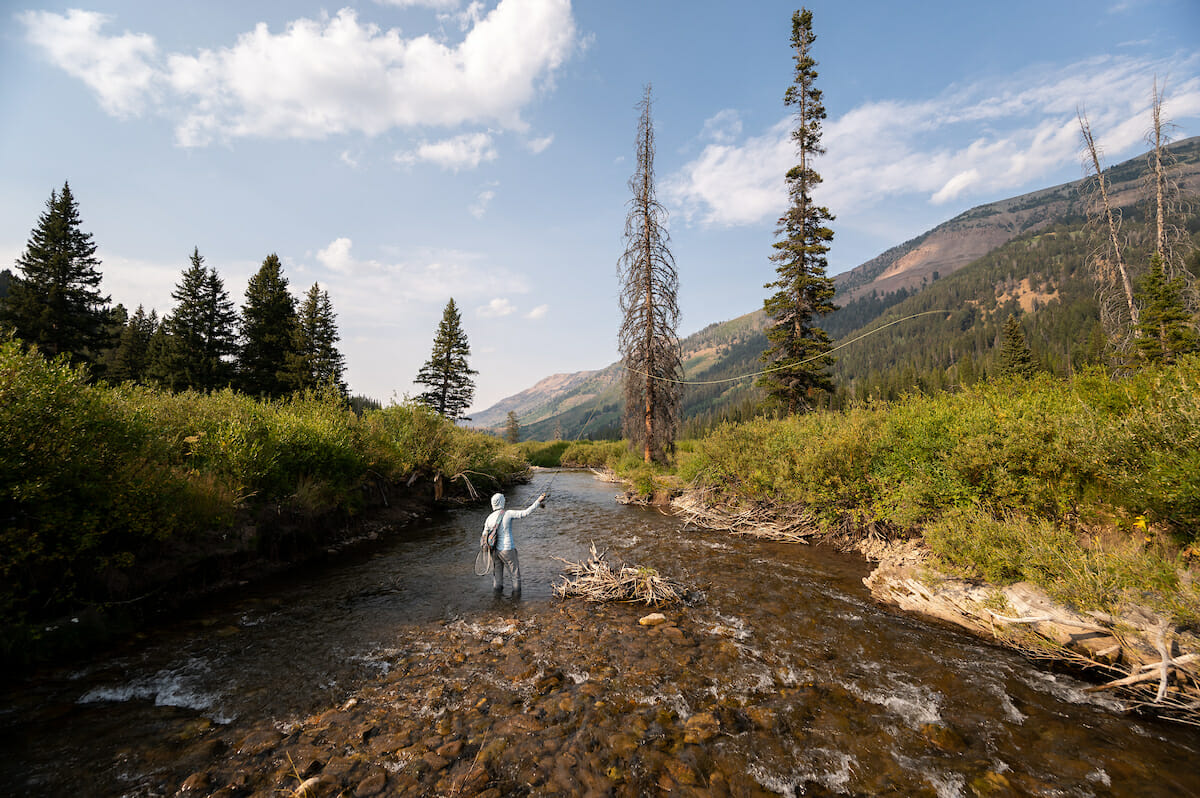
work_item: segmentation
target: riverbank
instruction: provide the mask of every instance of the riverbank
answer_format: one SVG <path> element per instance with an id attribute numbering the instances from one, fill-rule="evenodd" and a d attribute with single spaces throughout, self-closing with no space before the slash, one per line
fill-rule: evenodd
<path id="1" fill-rule="evenodd" d="M 16 341 L 0 342 L 0 578 L 0 670 L 23 668 L 136 627 L 141 616 L 314 555 L 362 533 L 361 519 L 368 510 L 397 513 L 411 498 L 420 514 L 423 502 L 455 497 L 472 499 L 528 475 L 528 466 L 515 448 L 492 436 L 460 427 L 424 406 L 408 402 L 357 415 L 337 392 L 305 394 L 268 402 L 231 391 L 174 393 L 131 384 L 113 386 L 92 382 L 86 371 L 59 360 L 51 362 Z"/>

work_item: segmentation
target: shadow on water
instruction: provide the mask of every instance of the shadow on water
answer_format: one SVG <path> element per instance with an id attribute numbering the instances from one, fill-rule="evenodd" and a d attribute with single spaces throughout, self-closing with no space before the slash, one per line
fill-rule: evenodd
<path id="1" fill-rule="evenodd" d="M 1038 670 L 1008 651 L 876 605 L 860 582 L 868 569 L 862 559 L 820 547 L 765 543 L 689 529 L 657 511 L 616 505 L 613 487 L 580 473 L 557 474 L 548 506 L 514 525 L 525 585 L 521 598 L 492 595 L 491 578 L 472 571 L 485 507 L 451 511 L 417 527 L 261 584 L 78 667 L 12 686 L 0 699 L 0 781 L 20 795 L 171 795 L 191 772 L 220 770 L 246 728 L 302 729 L 312 716 L 351 699 L 391 712 L 373 727 L 416 742 L 435 728 L 438 744 L 477 755 L 507 728 L 511 739 L 493 771 L 501 786 L 536 794 L 591 792 L 630 795 L 671 791 L 744 794 L 813 794 L 1149 796 L 1200 794 L 1196 730 L 1124 717 L 1071 678 Z M 556 600 L 551 590 L 564 560 L 583 560 L 592 542 L 618 560 L 653 567 L 697 591 L 699 601 L 665 610 L 670 620 L 662 628 L 637 625 L 646 608 Z M 403 756 L 371 749 L 391 780 L 409 778 L 435 792 L 437 772 L 408 771 Z M 548 482 L 543 474 L 510 492 L 509 508 L 525 508 Z"/>

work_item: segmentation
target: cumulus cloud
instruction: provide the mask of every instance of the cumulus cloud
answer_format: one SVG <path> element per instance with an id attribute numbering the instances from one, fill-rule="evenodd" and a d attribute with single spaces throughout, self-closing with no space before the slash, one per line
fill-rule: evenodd
<path id="1" fill-rule="evenodd" d="M 29 41 L 42 49 L 57 66 L 86 82 L 107 112 L 126 116 L 149 105 L 175 121 L 177 142 L 188 147 L 245 137 L 319 139 L 333 134 L 356 133 L 372 136 L 394 128 L 494 125 L 502 129 L 525 131 L 522 111 L 542 89 L 553 85 L 554 72 L 580 47 L 569 0 L 502 0 L 487 15 L 475 8 L 461 41 L 452 44 L 427 34 L 405 38 L 400 31 L 362 22 L 349 7 L 330 17 L 296 19 L 277 32 L 261 22 L 228 47 L 159 56 L 153 37 L 145 34 L 107 35 L 103 30 L 112 18 L 87 11 L 21 13 Z"/>
<path id="2" fill-rule="evenodd" d="M 1044 67 L 1017 75 L 1008 83 L 953 87 L 935 98 L 916 101 L 867 102 L 826 123 L 822 140 L 828 150 L 817 163 L 824 180 L 815 197 L 833 211 L 859 210 L 888 198 L 911 196 L 936 205 L 969 198 L 982 200 L 1038 182 L 1079 156 L 1080 143 L 1076 112 L 1084 107 L 1097 137 L 1112 157 L 1127 156 L 1144 145 L 1151 87 L 1155 74 L 1185 75 L 1168 86 L 1165 114 L 1176 120 L 1200 116 L 1200 55 L 1172 61 L 1109 57 L 1092 59 L 1049 72 Z M 795 148 L 789 136 L 794 121 L 787 117 L 760 135 L 742 138 L 733 113 L 725 110 L 706 121 L 703 134 L 711 141 L 698 156 L 664 181 L 665 191 L 687 220 L 715 226 L 758 224 L 779 217 L 788 203 L 783 175 L 795 162 Z M 966 146 L 942 144 L 964 129 L 976 132 Z"/>
<path id="3" fill-rule="evenodd" d="M 517 310 L 507 298 L 494 298 L 486 305 L 477 308 L 476 312 L 478 316 L 492 318 L 507 316 L 513 314 Z"/>
<path id="4" fill-rule="evenodd" d="M 157 95 L 162 76 L 157 65 L 157 50 L 153 37 L 143 34 L 124 33 L 118 36 L 105 36 L 100 31 L 113 18 L 104 14 L 73 9 L 63 15 L 42 11 L 25 11 L 16 16 L 26 27 L 28 41 L 43 50 L 51 61 L 72 76 L 81 80 L 94 92 L 103 109 L 114 116 L 123 117 L 137 114 Z"/>
<path id="5" fill-rule="evenodd" d="M 396 155 L 397 162 L 410 165 L 420 162 L 429 162 L 453 171 L 477 167 L 480 163 L 494 160 L 499 156 L 489 133 L 470 133 L 435 142 L 423 142 L 414 150 Z"/>
<path id="6" fill-rule="evenodd" d="M 531 320 L 539 320 L 545 317 L 549 310 L 549 304 L 542 304 L 532 309 L 532 310 L 525 314 L 525 318 Z"/>

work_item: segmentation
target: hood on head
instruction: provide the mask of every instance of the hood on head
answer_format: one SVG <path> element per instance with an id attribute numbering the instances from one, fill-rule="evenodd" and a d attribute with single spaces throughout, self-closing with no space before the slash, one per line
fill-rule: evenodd
<path id="1" fill-rule="evenodd" d="M 505 496 L 501 493 L 495 493 L 491 499 L 491 506 L 493 510 L 500 510 L 505 508 Z"/>

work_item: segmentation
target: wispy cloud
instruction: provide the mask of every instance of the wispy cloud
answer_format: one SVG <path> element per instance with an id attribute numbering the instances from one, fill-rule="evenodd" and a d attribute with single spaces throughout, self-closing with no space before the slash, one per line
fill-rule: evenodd
<path id="1" fill-rule="evenodd" d="M 489 188 L 483 190 L 478 194 L 475 202 L 470 205 L 468 210 L 474 218 L 481 219 L 485 215 L 488 207 L 496 194 L 493 189 Z"/>
<path id="2" fill-rule="evenodd" d="M 315 254 L 315 258 L 321 267 L 343 277 L 337 281 L 348 307 L 354 307 L 356 316 L 379 321 L 395 320 L 399 306 L 408 303 L 442 305 L 450 296 L 467 303 L 505 292 L 523 292 L 527 290 L 525 278 L 486 263 L 484 256 L 474 253 L 452 250 L 421 249 L 387 260 L 360 258 L 353 254 L 353 240 L 340 236 Z"/>
<path id="3" fill-rule="evenodd" d="M 545 151 L 553 142 L 554 138 L 553 134 L 533 139 L 527 141 L 526 146 L 533 154 L 539 154 Z"/>
<path id="4" fill-rule="evenodd" d="M 543 318 L 548 314 L 550 307 L 548 304 L 543 304 L 534 308 L 525 314 L 525 318 L 531 320 L 539 320 Z"/>
<path id="5" fill-rule="evenodd" d="M 870 102 L 826 123 L 822 140 L 828 151 L 818 162 L 823 181 L 816 198 L 835 213 L 856 212 L 886 199 L 907 197 L 933 204 L 970 199 L 985 200 L 1038 182 L 1079 156 L 1077 109 L 1085 108 L 1097 137 L 1112 157 L 1129 155 L 1142 146 L 1154 75 L 1176 75 L 1168 86 L 1167 115 L 1177 120 L 1200 116 L 1200 55 L 1154 61 L 1114 57 L 1092 59 L 1049 72 L 1043 67 L 1014 76 L 1008 83 L 955 86 L 928 100 Z M 787 117 L 760 135 L 741 138 L 734 113 L 722 110 L 704 125 L 709 142 L 698 156 L 664 181 L 665 191 L 688 221 L 717 226 L 753 225 L 777 218 L 787 205 L 783 175 L 795 162 L 795 149 L 789 136 L 793 121 Z M 958 139 L 962 130 L 971 131 L 968 145 L 943 143 Z"/>
<path id="6" fill-rule="evenodd" d="M 420 162 L 429 162 L 452 171 L 458 171 L 465 168 L 470 169 L 477 167 L 480 163 L 494 160 L 499 156 L 490 133 L 478 132 L 459 135 L 445 140 L 421 143 L 413 150 L 398 154 L 396 158 L 397 162 L 410 165 Z"/>
<path id="7" fill-rule="evenodd" d="M 502 0 L 485 16 L 477 6 L 461 41 L 449 44 L 426 34 L 405 38 L 399 31 L 361 22 L 353 9 L 345 8 L 330 17 L 296 19 L 277 33 L 262 22 L 227 47 L 195 53 L 160 53 L 152 36 L 145 34 L 108 34 L 111 16 L 75 10 L 63 14 L 41 11 L 19 14 L 29 40 L 62 69 L 87 83 L 106 112 L 123 117 L 152 108 L 175 122 L 176 139 L 186 147 L 246 137 L 319 139 L 333 134 L 356 133 L 372 136 L 391 129 L 493 125 L 503 129 L 526 130 L 522 112 L 542 87 L 552 84 L 554 73 L 580 47 L 569 0 Z M 450 8 L 458 5 L 427 1 L 420 4 Z"/>

